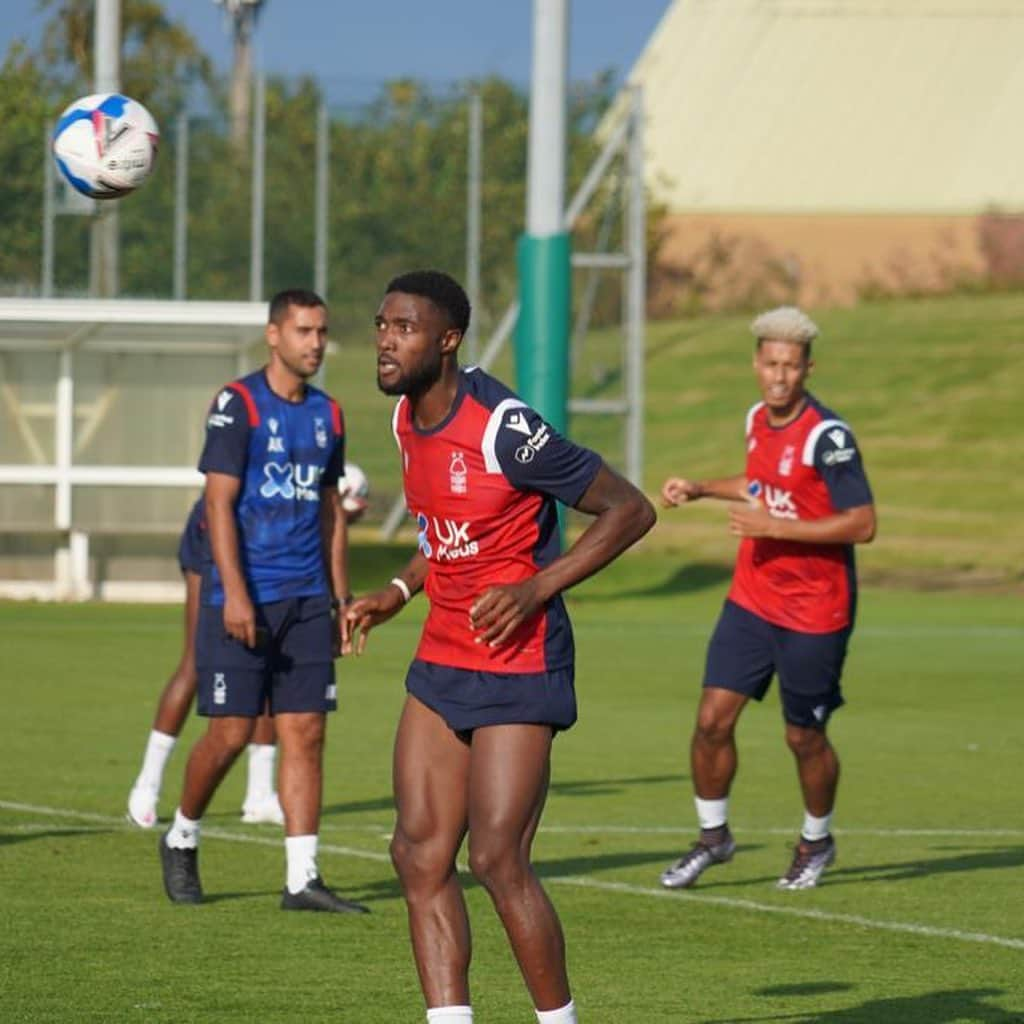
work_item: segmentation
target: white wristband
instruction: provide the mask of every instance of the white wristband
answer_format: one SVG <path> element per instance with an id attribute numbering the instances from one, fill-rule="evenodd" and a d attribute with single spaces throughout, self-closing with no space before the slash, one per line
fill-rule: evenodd
<path id="1" fill-rule="evenodd" d="M 395 577 L 390 580 L 390 584 L 396 586 L 403 596 L 403 603 L 407 603 L 412 598 L 412 593 L 407 583 L 401 577 Z"/>

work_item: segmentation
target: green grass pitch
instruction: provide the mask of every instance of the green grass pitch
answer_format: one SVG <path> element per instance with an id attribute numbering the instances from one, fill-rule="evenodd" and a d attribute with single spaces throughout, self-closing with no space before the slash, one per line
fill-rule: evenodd
<path id="1" fill-rule="evenodd" d="M 579 725 L 556 742 L 553 785 L 534 857 L 565 924 L 575 994 L 584 1024 L 730 1024 L 785 1021 L 800 1024 L 1007 1024 L 1024 1021 L 1023 633 L 1016 596 L 866 589 L 846 675 L 847 703 L 831 729 L 844 766 L 836 828 L 840 859 L 817 891 L 777 894 L 771 884 L 786 864 L 802 815 L 791 759 L 783 744 L 777 696 L 749 709 L 739 728 L 741 765 L 731 811 L 740 852 L 688 893 L 661 892 L 657 876 L 695 834 L 686 754 L 706 640 L 725 588 L 724 574 L 648 548 L 629 557 L 570 595 L 578 646 Z M 342 709 L 330 722 L 321 865 L 328 882 L 372 904 L 368 918 L 282 914 L 278 909 L 284 855 L 278 829 L 241 825 L 242 771 L 229 775 L 208 816 L 201 861 L 208 902 L 199 908 L 171 906 L 162 893 L 154 833 L 130 829 L 122 816 L 160 687 L 179 653 L 180 610 L 166 607 L 0 605 L 4 723 L 0 780 L 0 864 L 4 925 L 0 932 L 0 1019 L 6 1022 L 264 1022 L 415 1024 L 425 1019 L 407 939 L 404 909 L 386 853 L 391 825 L 390 747 L 423 602 L 419 600 L 397 621 L 372 635 L 368 655 L 339 666 Z M 471 983 L 480 1024 L 533 1021 L 531 1006 L 485 893 L 465 879 L 475 943 Z M 386 578 L 405 552 L 384 548 L 356 552 L 360 587 Z M 187 748 L 200 725 L 192 719 L 170 765 L 161 814 L 172 812 Z"/>

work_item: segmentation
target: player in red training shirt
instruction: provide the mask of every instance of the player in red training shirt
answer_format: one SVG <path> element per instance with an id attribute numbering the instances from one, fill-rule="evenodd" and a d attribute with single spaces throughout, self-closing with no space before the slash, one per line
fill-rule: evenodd
<path id="1" fill-rule="evenodd" d="M 371 628 L 393 616 L 424 586 L 431 606 L 406 682 L 408 693 L 397 731 L 393 765 L 397 818 L 390 852 L 405 895 L 414 954 L 431 1024 L 465 1024 L 472 1020 L 469 989 L 470 933 L 465 903 L 456 874 L 456 854 L 468 833 L 470 869 L 491 896 L 543 1024 L 574 1024 L 577 1019 L 567 977 L 564 940 L 559 920 L 530 864 L 530 850 L 547 794 L 552 736 L 575 722 L 573 640 L 561 592 L 601 569 L 650 529 L 656 513 L 641 492 L 606 466 L 598 455 L 563 438 L 498 381 L 478 369 L 459 369 L 456 354 L 469 323 L 470 305 L 460 285 L 442 272 L 418 271 L 393 279 L 376 316 L 378 386 L 398 399 L 393 418 L 407 504 L 419 527 L 419 551 L 385 589 L 354 602 L 346 614 L 358 654 Z M 597 517 L 569 551 L 560 554 L 556 500 Z"/>
<path id="2" fill-rule="evenodd" d="M 854 618 L 856 591 L 853 545 L 873 540 L 876 524 L 873 499 L 856 442 L 848 425 L 805 390 L 817 326 L 797 308 L 783 307 L 760 315 L 751 326 L 757 341 L 753 365 L 762 397 L 746 417 L 746 473 L 709 482 L 670 477 L 661 489 L 664 505 L 671 507 L 709 496 L 731 501 L 730 530 L 740 541 L 732 586 L 708 648 L 701 700 L 691 744 L 691 764 L 700 837 L 695 845 L 660 876 L 665 888 L 689 888 L 708 867 L 730 860 L 736 847 L 727 824 L 728 797 L 738 761 L 733 731 L 748 699 L 762 700 L 775 673 L 779 678 L 787 743 L 794 755 L 805 806 L 804 824 L 789 868 L 776 884 L 782 890 L 813 888 L 836 855 L 830 829 L 840 765 L 825 732 L 829 717 L 843 702 L 840 677 Z"/>

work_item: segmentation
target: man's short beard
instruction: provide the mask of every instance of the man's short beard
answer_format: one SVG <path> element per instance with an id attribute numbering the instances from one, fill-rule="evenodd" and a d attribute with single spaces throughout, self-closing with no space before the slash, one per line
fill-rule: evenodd
<path id="1" fill-rule="evenodd" d="M 377 381 L 379 390 L 387 395 L 394 396 L 403 395 L 415 398 L 429 390 L 441 377 L 443 362 L 442 356 L 439 350 L 435 350 L 436 358 L 428 361 L 410 373 L 400 375 L 392 384 L 386 385 L 381 382 L 379 371 Z"/>
<path id="2" fill-rule="evenodd" d="M 304 381 L 308 381 L 313 379 L 319 371 L 319 366 L 313 370 L 308 369 L 301 365 L 294 365 L 289 361 L 279 355 L 281 361 L 287 370 Z"/>

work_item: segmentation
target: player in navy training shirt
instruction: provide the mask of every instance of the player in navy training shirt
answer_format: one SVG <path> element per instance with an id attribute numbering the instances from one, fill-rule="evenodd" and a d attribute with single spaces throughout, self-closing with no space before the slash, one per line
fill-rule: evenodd
<path id="1" fill-rule="evenodd" d="M 654 510 L 642 493 L 603 464 L 600 457 L 558 435 L 508 389 L 480 370 L 459 370 L 456 353 L 469 323 L 470 305 L 462 288 L 445 274 L 424 270 L 392 280 L 376 317 L 379 388 L 399 397 L 393 426 L 401 454 L 406 500 L 419 526 L 419 551 L 387 588 L 353 603 L 347 615 L 361 652 L 370 628 L 392 617 L 425 584 L 431 612 L 405 684 L 408 692 L 396 737 L 393 774 L 398 816 L 390 851 L 406 897 L 413 949 L 430 1020 L 456 1024 L 472 1021 L 468 980 L 470 940 L 466 909 L 455 868 L 457 852 L 468 833 L 470 869 L 491 896 L 541 1019 L 552 1024 L 574 1024 L 576 1017 L 566 971 L 564 940 L 558 918 L 530 864 L 530 849 L 547 794 L 552 736 L 576 720 L 572 635 L 560 592 L 604 567 L 645 533 L 654 522 Z M 556 498 L 597 518 L 568 552 L 559 554 Z"/>
<path id="2" fill-rule="evenodd" d="M 344 619 L 335 623 L 331 612 L 349 597 L 346 520 L 336 482 L 344 471 L 344 427 L 338 404 L 308 383 L 321 366 L 327 342 L 327 313 L 324 301 L 311 291 L 293 290 L 277 294 L 271 302 L 266 333 L 270 359 L 264 369 L 229 384 L 214 398 L 207 420 L 207 436 L 199 467 L 206 475 L 205 508 L 213 559 L 204 572 L 196 642 L 198 713 L 209 717 L 207 732 L 192 749 L 175 822 L 159 843 L 165 888 L 171 901 L 193 903 L 203 899 L 197 864 L 199 821 L 222 778 L 251 736 L 256 718 L 267 704 L 275 720 L 280 748 L 279 796 L 285 815 L 287 877 L 281 903 L 283 909 L 362 913 L 366 908 L 338 896 L 323 884 L 316 863 L 322 783 L 322 754 L 326 714 L 337 706 L 333 656 L 346 643 Z"/>

